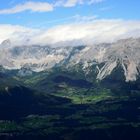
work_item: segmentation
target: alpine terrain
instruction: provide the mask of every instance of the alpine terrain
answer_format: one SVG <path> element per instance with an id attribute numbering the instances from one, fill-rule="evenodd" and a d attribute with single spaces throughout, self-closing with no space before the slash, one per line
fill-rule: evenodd
<path id="1" fill-rule="evenodd" d="M 109 140 L 135 139 L 139 139 L 140 123 L 140 77 L 140 38 L 128 38 L 109 43 L 102 43 L 85 46 L 68 46 L 58 47 L 35 45 L 13 46 L 10 39 L 3 41 L 0 46 L 0 111 L 1 109 L 0 118 L 0 139 L 43 139 L 78 140 L 93 139 L 97 140 L 104 139 Z"/>
<path id="2" fill-rule="evenodd" d="M 0 3 L 0 140 L 140 140 L 140 13 L 140 0 L 1 0 Z"/>

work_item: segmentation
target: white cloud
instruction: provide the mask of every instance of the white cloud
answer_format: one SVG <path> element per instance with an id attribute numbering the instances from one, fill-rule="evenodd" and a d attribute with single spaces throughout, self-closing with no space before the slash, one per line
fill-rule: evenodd
<path id="1" fill-rule="evenodd" d="M 76 14 L 78 15 L 73 16 L 73 19 L 77 22 L 82 23 L 87 22 L 91 22 L 95 20 L 95 18 L 96 20 L 98 16 L 97 15 L 89 16 L 83 16 Z"/>
<path id="2" fill-rule="evenodd" d="M 20 44 L 22 45 L 28 42 L 26 42 L 26 41 L 31 38 L 38 34 L 40 30 L 36 29 L 27 28 L 22 26 L 15 25 L 5 24 L 7 25 L 3 24 L 0 24 L 0 43 L 5 40 L 9 39 L 11 40 L 13 45 L 20 45 Z"/>
<path id="3" fill-rule="evenodd" d="M 53 10 L 53 6 L 50 4 L 46 2 L 33 2 L 29 1 L 22 4 L 19 4 L 11 8 L 7 9 L 2 9 L 0 10 L 0 14 L 12 14 L 21 12 L 29 10 L 29 11 L 34 12 L 45 12 L 52 11 Z"/>
<path id="4" fill-rule="evenodd" d="M 28 1 L 24 3 L 16 5 L 14 7 L 6 9 L 0 9 L 0 14 L 12 14 L 19 13 L 24 11 L 39 12 L 46 12 L 53 11 L 54 9 L 54 7 L 73 7 L 80 4 L 80 5 L 85 4 L 93 4 L 98 3 L 103 1 L 105 0 L 56 0 L 56 2 L 54 3 L 42 2 Z M 14 2 L 13 0 L 12 3 Z"/>
<path id="5" fill-rule="evenodd" d="M 111 6 L 107 6 L 109 7 L 103 7 L 98 10 L 103 11 L 108 11 L 114 8 Z"/>
<path id="6" fill-rule="evenodd" d="M 95 22 L 89 23 L 73 24 L 60 26 L 53 28 L 49 30 L 45 33 L 40 36 L 40 40 L 45 43 L 50 42 L 48 43 L 54 44 L 60 42 L 69 42 L 78 41 L 80 45 L 81 44 L 88 44 L 106 42 L 112 42 L 118 39 L 125 38 L 129 37 L 134 36 L 140 35 L 140 20 L 139 22 L 135 21 L 131 21 L 113 20 L 96 20 Z M 45 41 L 47 42 L 44 42 Z"/>
<path id="7" fill-rule="evenodd" d="M 114 20 L 95 20 L 95 21 L 88 23 L 79 23 L 63 25 L 58 26 L 51 28 L 48 30 L 35 29 L 31 29 L 19 26 L 5 25 L 0 25 L 0 42 L 1 42 L 6 39 L 10 39 L 14 44 L 26 44 L 24 45 L 30 44 L 49 45 L 53 45 L 58 46 L 58 44 L 61 45 L 69 45 L 73 44 L 73 46 L 76 42 L 76 45 L 88 45 L 97 43 L 110 42 L 116 41 L 116 40 L 125 38 L 134 37 L 140 37 L 140 21 L 134 21 Z"/>
<path id="8" fill-rule="evenodd" d="M 64 24 L 68 23 L 70 24 L 71 23 L 84 23 L 91 22 L 98 18 L 98 16 L 97 15 L 87 16 L 82 16 L 78 14 L 76 14 L 76 15 L 68 17 L 62 18 L 58 18 L 53 20 L 41 22 L 42 23 L 38 24 L 35 26 L 33 27 L 39 28 L 43 28 L 47 26 L 49 24 L 55 23 L 57 25 L 61 23 L 62 24 L 66 23 Z"/>
<path id="9" fill-rule="evenodd" d="M 73 7 L 77 5 L 87 4 L 91 5 L 92 4 L 99 3 L 105 0 L 58 0 L 54 5 L 54 6 L 58 6 L 69 7 Z"/>
<path id="10" fill-rule="evenodd" d="M 72 7 L 78 4 L 83 4 L 83 0 L 69 0 L 63 5 L 66 7 Z"/>
<path id="11" fill-rule="evenodd" d="M 89 4 L 93 4 L 103 2 L 105 0 L 89 0 L 88 3 Z"/>

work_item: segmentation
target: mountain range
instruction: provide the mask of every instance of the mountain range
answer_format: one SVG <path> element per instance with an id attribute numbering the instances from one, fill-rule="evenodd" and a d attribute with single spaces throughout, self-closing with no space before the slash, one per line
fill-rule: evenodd
<path id="1" fill-rule="evenodd" d="M 58 47 L 35 45 L 31 45 L 13 46 L 10 39 L 3 41 L 0 46 L 0 126 L 0 139 L 7 140 L 25 139 L 46 140 L 86 140 L 93 139 L 98 140 L 102 139 L 107 140 L 133 140 L 140 140 L 140 80 L 139 76 L 140 68 L 140 38 L 129 38 L 110 43 L 94 44 L 90 46 L 68 46 Z"/>
<path id="2" fill-rule="evenodd" d="M 17 69 L 22 74 L 20 75 L 32 74 L 32 72 L 39 72 L 49 70 L 56 67 L 64 67 L 68 69 L 66 70 L 72 69 L 77 66 L 84 71 L 85 75 L 89 74 L 92 71 L 96 71 L 96 78 L 97 80 L 101 80 L 112 74 L 112 73 L 116 68 L 120 67 L 121 71 L 123 71 L 123 75 L 125 76 L 125 81 L 127 82 L 131 81 L 135 81 L 137 80 L 139 76 L 140 66 L 140 38 L 130 38 L 126 39 L 122 39 L 112 43 L 108 43 L 94 44 L 90 46 L 76 46 L 70 47 L 72 46 L 59 47 L 41 46 L 37 45 L 25 46 L 27 45 L 21 46 L 15 46 L 13 47 L 10 41 L 10 39 L 6 40 L 3 41 L 0 46 L 0 65 L 1 65 L 6 69 Z"/>

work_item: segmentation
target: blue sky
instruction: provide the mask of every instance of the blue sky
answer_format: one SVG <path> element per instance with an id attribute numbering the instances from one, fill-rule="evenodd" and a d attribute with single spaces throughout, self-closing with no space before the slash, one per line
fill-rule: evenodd
<path id="1" fill-rule="evenodd" d="M 78 2 L 72 5 L 68 6 L 65 5 L 68 0 L 61 0 L 63 2 L 57 6 L 54 6 L 59 0 L 31 0 L 33 1 L 25 0 L 2 0 L 4 1 L 0 1 L 0 11 L 6 10 L 8 10 L 17 6 L 18 5 L 23 5 L 27 3 L 28 2 L 32 2 L 36 3 L 38 2 L 43 3 L 47 3 L 51 5 L 52 5 L 53 9 L 53 10 L 38 11 L 24 10 L 19 12 L 11 13 L 2 13 L 0 12 L 0 24 L 5 24 L 20 25 L 28 27 L 39 28 L 48 28 L 56 25 L 63 24 L 78 22 L 83 21 L 91 21 L 95 19 L 114 19 L 135 20 L 139 20 L 140 18 L 140 7 L 139 9 L 140 4 L 140 0 L 93 0 L 93 3 L 90 3 L 90 0 L 83 0 L 83 3 Z"/>
<path id="2" fill-rule="evenodd" d="M 140 37 L 140 0 L 0 0 L 0 43 L 9 38 L 15 45 L 27 44 L 31 45 L 35 44 L 50 45 L 75 44 L 79 44 L 90 45 L 96 43 L 113 42 L 120 39 L 132 37 Z"/>

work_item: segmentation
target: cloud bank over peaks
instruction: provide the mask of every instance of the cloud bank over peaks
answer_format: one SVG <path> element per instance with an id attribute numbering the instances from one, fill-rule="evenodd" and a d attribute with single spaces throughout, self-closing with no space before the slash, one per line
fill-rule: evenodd
<path id="1" fill-rule="evenodd" d="M 34 36 L 38 35 L 40 30 L 38 29 L 33 29 L 17 25 L 4 24 L 0 24 L 0 43 L 1 43 L 5 40 L 9 39 L 12 43 L 13 46 L 18 45 L 25 45 L 29 42 L 30 38 L 34 37 Z"/>
<path id="2" fill-rule="evenodd" d="M 140 21 L 135 21 L 115 20 L 107 20 L 103 19 L 105 20 L 94 20 L 93 22 L 85 23 L 81 23 L 69 24 L 61 25 L 51 28 L 47 30 L 41 29 L 33 29 L 20 26 L 8 25 L 0 25 L 0 43 L 6 39 L 10 39 L 13 45 L 48 45 L 58 47 L 56 46 L 83 45 L 89 45 L 99 43 L 106 43 L 113 42 L 117 40 L 126 38 L 135 37 L 140 37 Z"/>

